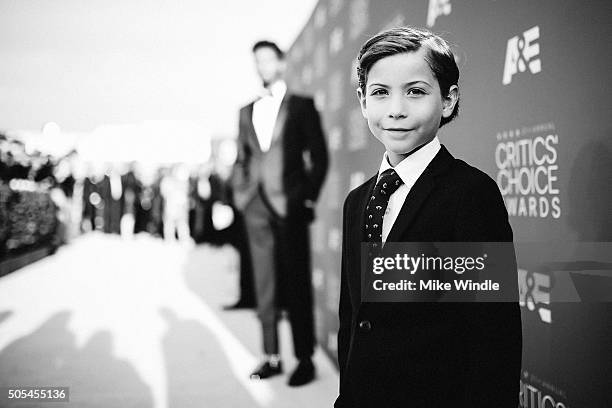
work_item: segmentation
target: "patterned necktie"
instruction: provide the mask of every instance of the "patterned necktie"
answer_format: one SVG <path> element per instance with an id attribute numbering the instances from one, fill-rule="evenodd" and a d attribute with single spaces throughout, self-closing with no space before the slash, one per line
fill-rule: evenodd
<path id="1" fill-rule="evenodd" d="M 388 204 L 390 196 L 400 187 L 403 182 L 394 169 L 388 169 L 383 172 L 374 189 L 366 208 L 365 215 L 365 229 L 364 231 L 365 241 L 374 243 L 373 247 L 377 249 L 378 243 L 382 243 L 382 234 L 383 220 Z"/>

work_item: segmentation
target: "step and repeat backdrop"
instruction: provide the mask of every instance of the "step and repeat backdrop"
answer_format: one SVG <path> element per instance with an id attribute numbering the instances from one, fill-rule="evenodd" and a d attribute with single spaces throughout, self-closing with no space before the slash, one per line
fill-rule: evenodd
<path id="1" fill-rule="evenodd" d="M 395 0 L 321 0 L 288 54 L 288 82 L 294 90 L 313 95 L 322 116 L 332 157 L 331 167 L 318 207 L 318 220 L 313 226 L 314 280 L 319 343 L 335 360 L 343 201 L 349 191 L 376 173 L 384 149 L 370 134 L 357 103 L 355 61 L 360 45 L 373 34 L 392 26 L 409 25 L 429 28 L 452 42 L 460 70 L 461 108 L 458 119 L 441 130 L 440 138 L 453 154 L 488 173 L 497 182 L 504 197 L 517 243 L 543 249 L 541 254 L 518 251 L 520 294 L 524 332 L 523 372 L 521 378 L 521 406 L 531 408 L 596 407 L 609 405 L 609 382 L 612 365 L 609 342 L 612 338 L 612 305 L 587 296 L 593 289 L 612 288 L 609 253 L 605 243 L 612 241 L 612 188 L 612 141 L 610 81 L 611 54 L 607 40 L 612 37 L 612 14 L 608 0 L 593 1 Z M 554 296 L 563 286 L 564 296 Z"/>

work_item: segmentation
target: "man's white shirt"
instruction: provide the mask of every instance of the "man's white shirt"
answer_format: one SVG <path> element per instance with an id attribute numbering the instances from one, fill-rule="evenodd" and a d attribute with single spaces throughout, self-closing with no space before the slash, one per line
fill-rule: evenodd
<path id="1" fill-rule="evenodd" d="M 387 152 L 384 153 L 378 174 L 377 183 L 380 178 L 382 173 L 388 169 L 394 169 L 404 183 L 390 196 L 388 205 L 383 218 L 382 242 L 385 242 L 400 211 L 411 189 L 441 148 L 441 145 L 437 136 L 428 143 L 414 153 L 407 157 L 394 167 L 389 164 Z"/>
<path id="2" fill-rule="evenodd" d="M 274 129 L 281 103 L 287 91 L 287 87 L 285 81 L 279 80 L 270 85 L 267 89 L 268 91 L 259 99 L 254 103 L 252 117 L 253 125 L 261 148 L 263 152 L 267 152 L 270 148 L 273 136 Z"/>

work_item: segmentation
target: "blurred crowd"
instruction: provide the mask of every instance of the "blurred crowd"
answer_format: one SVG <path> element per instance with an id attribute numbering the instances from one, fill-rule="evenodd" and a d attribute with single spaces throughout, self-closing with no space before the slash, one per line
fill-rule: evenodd
<path id="1" fill-rule="evenodd" d="M 104 170 L 89 169 L 83 178 L 82 187 L 82 215 L 80 227 L 82 232 L 94 230 L 130 236 L 136 233 L 145 232 L 172 241 L 188 242 L 193 241 L 197 243 L 223 241 L 221 232 L 229 227 L 233 221 L 233 213 L 230 193 L 227 183 L 228 171 L 221 171 L 209 163 L 194 167 L 179 163 L 147 170 L 142 169 L 135 163 L 106 165 Z"/>
<path id="2" fill-rule="evenodd" d="M 46 188 L 60 184 L 61 188 L 73 189 L 74 183 L 74 179 L 70 180 L 66 180 L 66 175 L 57 174 L 54 169 L 61 163 L 73 156 L 74 152 L 70 152 L 65 156 L 56 160 L 47 154 L 43 154 L 39 151 L 27 152 L 25 144 L 18 140 L 11 139 L 4 135 L 0 134 L 0 180 L 6 184 L 13 180 L 28 180 L 37 183 Z"/>
<path id="3" fill-rule="evenodd" d="M 40 245 L 50 245 L 55 248 L 82 233 L 97 231 L 129 238 L 138 233 L 147 233 L 171 241 L 186 243 L 210 243 L 219 245 L 233 241 L 237 235 L 232 197 L 228 182 L 231 171 L 231 165 L 213 157 L 203 164 L 167 163 L 154 166 L 144 166 L 139 163 L 90 163 L 83 161 L 75 150 L 58 157 L 30 150 L 22 141 L 0 134 L 0 255 L 18 253 Z"/>

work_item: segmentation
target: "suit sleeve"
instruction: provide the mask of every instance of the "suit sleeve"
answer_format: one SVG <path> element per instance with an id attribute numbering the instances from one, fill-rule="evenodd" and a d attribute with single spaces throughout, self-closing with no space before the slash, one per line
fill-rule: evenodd
<path id="1" fill-rule="evenodd" d="M 348 284 L 348 230 L 349 217 L 347 216 L 348 212 L 349 202 L 352 194 L 351 192 L 345 201 L 343 211 L 343 225 L 342 248 L 340 296 L 339 305 L 339 321 L 338 344 L 338 360 L 340 371 L 340 393 L 342 396 L 344 390 L 342 388 L 343 380 L 345 375 L 345 370 L 350 344 L 352 313 L 352 309 Z"/>
<path id="2" fill-rule="evenodd" d="M 245 183 L 248 164 L 248 156 L 249 154 L 244 122 L 246 116 L 244 107 L 239 113 L 238 137 L 237 140 L 237 156 L 232 170 L 231 179 L 231 185 L 233 189 L 237 189 Z"/>
<path id="3" fill-rule="evenodd" d="M 303 126 L 305 141 L 305 147 L 310 155 L 311 167 L 307 174 L 309 182 L 304 195 L 306 199 L 316 201 L 318 197 L 326 175 L 329 161 L 327 148 L 319 114 L 315 107 L 313 99 L 306 99 Z"/>
<path id="4" fill-rule="evenodd" d="M 489 406 L 515 408 L 518 403 L 520 370 L 521 366 L 522 339 L 520 310 L 516 302 L 483 302 L 462 305 L 465 311 L 465 320 L 469 335 L 468 362 L 465 375 L 470 379 L 470 385 L 466 391 L 467 406 Z M 495 181 L 484 175 L 480 181 L 466 190 L 461 202 L 457 218 L 455 234 L 458 242 L 512 242 L 513 236 L 505 206 Z M 518 295 L 517 269 L 513 244 L 504 249 L 504 264 L 503 273 L 508 275 L 503 281 L 512 285 L 505 290 L 515 290 Z"/>

